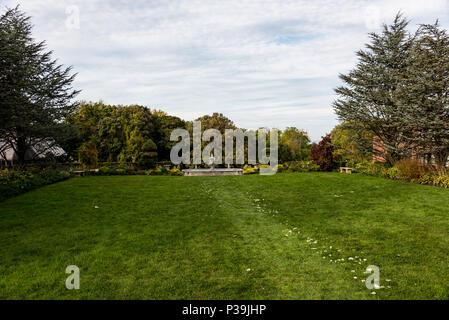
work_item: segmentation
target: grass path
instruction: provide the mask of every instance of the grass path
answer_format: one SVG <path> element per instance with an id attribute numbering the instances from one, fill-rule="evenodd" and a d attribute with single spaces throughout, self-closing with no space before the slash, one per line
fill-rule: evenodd
<path id="1" fill-rule="evenodd" d="M 390 181 L 366 176 L 312 173 L 308 174 L 279 174 L 274 176 L 214 177 L 156 177 L 140 176 L 90 177 L 69 180 L 42 188 L 3 202 L 0 217 L 0 298 L 51 299 L 297 299 L 449 299 L 449 227 L 448 190 Z M 380 267 L 382 288 L 373 296 L 363 283 L 365 269 L 370 263 Z M 73 263 L 81 269 L 81 290 L 71 292 L 65 288 L 65 268 Z"/>
<path id="2" fill-rule="evenodd" d="M 339 266 L 333 265 L 324 260 L 319 252 L 311 249 L 311 238 L 301 233 L 301 228 L 293 227 L 279 220 L 279 213 L 277 209 L 263 207 L 263 199 L 254 198 L 250 193 L 235 193 L 235 184 L 225 180 L 209 180 L 203 182 L 202 186 L 217 204 L 219 208 L 219 214 L 226 216 L 228 221 L 232 223 L 232 228 L 238 244 L 228 249 L 232 251 L 238 249 L 242 257 L 246 257 L 245 262 L 248 274 L 252 281 L 251 285 L 252 289 L 247 295 L 240 297 L 245 299 L 269 297 L 275 299 L 334 299 L 348 294 L 353 298 L 363 299 L 367 297 L 365 289 L 353 281 L 351 274 L 344 275 L 344 269 Z"/>

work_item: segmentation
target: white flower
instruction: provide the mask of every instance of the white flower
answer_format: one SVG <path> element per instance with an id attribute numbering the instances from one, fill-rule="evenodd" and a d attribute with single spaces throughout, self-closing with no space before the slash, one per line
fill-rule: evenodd
<path id="1" fill-rule="evenodd" d="M 252 270 L 249 268 L 245 271 L 250 272 Z"/>
<path id="2" fill-rule="evenodd" d="M 100 208 L 98 206 L 94 206 L 95 210 L 96 209 Z"/>
<path id="3" fill-rule="evenodd" d="M 372 295 L 376 295 L 376 292 L 372 291 L 374 292 L 371 292 Z"/>
<path id="4" fill-rule="evenodd" d="M 357 279 L 357 276 L 354 276 L 354 279 Z"/>
<path id="5" fill-rule="evenodd" d="M 350 271 L 354 273 L 355 271 L 356 270 L 352 270 Z"/>

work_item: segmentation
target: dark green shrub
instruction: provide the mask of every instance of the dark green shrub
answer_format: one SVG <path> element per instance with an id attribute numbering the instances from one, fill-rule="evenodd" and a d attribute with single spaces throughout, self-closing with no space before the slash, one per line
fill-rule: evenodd
<path id="1" fill-rule="evenodd" d="M 105 175 L 109 174 L 110 168 L 106 166 L 103 166 L 99 168 L 99 172 L 101 175 Z"/>
<path id="2" fill-rule="evenodd" d="M 161 175 L 163 174 L 160 168 L 156 168 L 158 169 L 153 169 L 147 170 L 147 175 L 153 175 L 151 176 L 157 175 Z"/>
<path id="3" fill-rule="evenodd" d="M 11 171 L 5 170 L 0 172 L 0 202 L 6 199 L 34 189 L 38 187 L 64 180 L 70 177 L 70 173 L 52 170 L 46 170 L 35 173 L 27 171 Z"/>
<path id="4" fill-rule="evenodd" d="M 383 166 L 377 163 L 369 162 L 360 162 L 362 163 L 358 163 L 355 167 L 355 171 L 361 173 L 374 176 L 382 176 L 382 171 L 383 173 L 384 168 Z"/>
<path id="5" fill-rule="evenodd" d="M 96 167 L 98 163 L 98 151 L 96 146 L 94 142 L 93 141 L 89 141 L 84 143 L 83 143 L 79 149 L 78 154 L 79 162 L 84 166 L 90 168 Z"/>
<path id="6" fill-rule="evenodd" d="M 126 169 L 124 169 L 118 168 L 120 169 L 116 169 L 115 173 L 118 175 L 125 175 L 126 173 Z"/>
<path id="7" fill-rule="evenodd" d="M 290 172 L 313 172 L 320 171 L 320 166 L 317 165 L 310 161 L 293 161 L 291 162 L 287 162 L 286 165 L 288 169 L 286 169 Z"/>

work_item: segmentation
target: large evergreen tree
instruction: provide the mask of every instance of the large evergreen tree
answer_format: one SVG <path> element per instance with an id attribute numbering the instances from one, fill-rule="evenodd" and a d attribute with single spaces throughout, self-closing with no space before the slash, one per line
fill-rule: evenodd
<path id="1" fill-rule="evenodd" d="M 32 146 L 40 145 L 39 152 L 44 153 L 52 149 L 64 135 L 63 119 L 73 111 L 74 107 L 72 99 L 79 93 L 71 88 L 75 75 L 71 75 L 71 67 L 64 68 L 51 58 L 52 52 L 46 50 L 45 42 L 36 42 L 32 37 L 32 26 L 29 17 L 17 8 L 7 10 L 0 18 L 0 140 L 17 153 L 19 163 L 23 164 L 27 150 Z"/>
<path id="2" fill-rule="evenodd" d="M 424 156 L 433 155 L 437 166 L 440 168 L 445 166 L 449 155 L 449 36 L 445 30 L 440 28 L 438 22 L 432 25 L 421 25 L 417 32 L 415 44 L 411 50 L 405 83 L 401 91 L 403 102 L 410 107 L 404 119 L 413 129 L 405 133 L 406 137 L 417 155 Z"/>
<path id="3" fill-rule="evenodd" d="M 357 51 L 358 62 L 355 68 L 346 75 L 341 74 L 340 78 L 346 84 L 335 90 L 339 97 L 334 103 L 334 110 L 340 119 L 352 125 L 351 129 L 358 131 L 362 137 L 362 132 L 371 131 L 382 147 L 372 150 L 391 164 L 408 154 L 409 146 L 404 138 L 404 132 L 411 129 L 404 124 L 404 115 L 408 106 L 403 104 L 399 93 L 406 73 L 408 69 L 409 56 L 413 43 L 413 38 L 407 30 L 408 22 L 402 15 L 398 14 L 391 25 L 384 25 L 381 34 L 370 33 L 370 43 L 366 45 L 366 50 Z M 366 151 L 371 148 L 365 141 Z M 358 144 L 363 145 L 364 141 L 360 140 Z"/>

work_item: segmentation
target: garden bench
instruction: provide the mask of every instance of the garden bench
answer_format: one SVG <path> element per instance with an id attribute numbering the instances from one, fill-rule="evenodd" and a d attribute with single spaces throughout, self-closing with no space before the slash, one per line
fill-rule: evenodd
<path id="1" fill-rule="evenodd" d="M 85 171 L 74 171 L 75 176 L 81 177 L 85 176 Z"/>
<path id="2" fill-rule="evenodd" d="M 340 167 L 340 173 L 352 174 L 352 168 L 346 167 Z"/>

